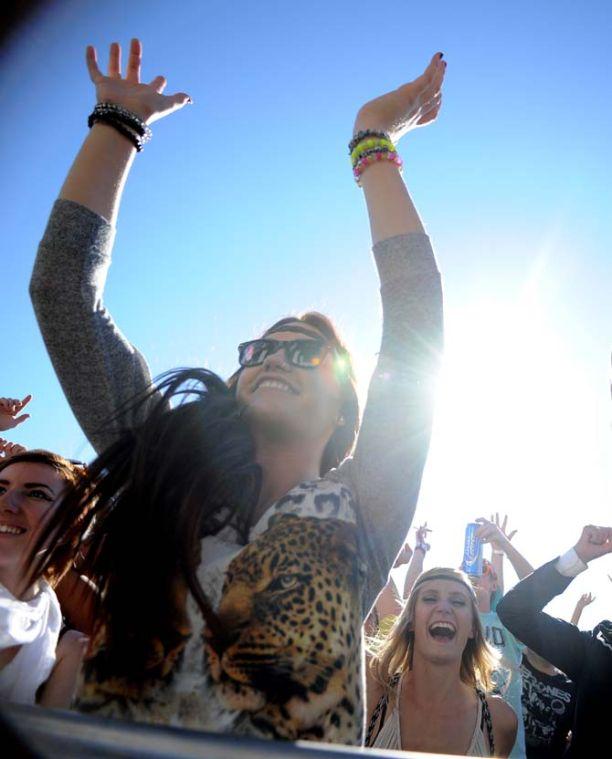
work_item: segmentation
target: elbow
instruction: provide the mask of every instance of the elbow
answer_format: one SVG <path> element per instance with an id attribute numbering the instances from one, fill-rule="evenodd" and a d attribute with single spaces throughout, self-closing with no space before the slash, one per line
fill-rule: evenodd
<path id="1" fill-rule="evenodd" d="M 29 295 L 36 313 L 40 305 L 49 301 L 49 293 L 52 283 L 52 273 L 49 269 L 39 257 L 36 261 L 33 269 L 29 284 Z"/>
<path id="2" fill-rule="evenodd" d="M 513 606 L 510 594 L 506 594 L 498 604 L 496 609 L 497 615 L 500 619 L 503 626 L 509 629 L 516 612 L 512 607 Z"/>
<path id="3" fill-rule="evenodd" d="M 503 625 L 512 632 L 516 627 L 516 621 L 521 617 L 520 608 L 513 597 L 512 591 L 503 597 L 497 606 L 496 611 Z"/>

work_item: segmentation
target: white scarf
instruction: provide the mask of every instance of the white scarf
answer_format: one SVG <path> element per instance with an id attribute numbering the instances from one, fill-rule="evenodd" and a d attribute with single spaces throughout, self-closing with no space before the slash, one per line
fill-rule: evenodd
<path id="1" fill-rule="evenodd" d="M 22 703 L 34 703 L 37 688 L 47 679 L 55 663 L 55 653 L 62 622 L 61 610 L 55 593 L 48 583 L 42 580 L 34 597 L 27 601 L 18 600 L 0 583 L 0 649 L 22 646 L 17 655 L 0 672 L 0 698 Z"/>

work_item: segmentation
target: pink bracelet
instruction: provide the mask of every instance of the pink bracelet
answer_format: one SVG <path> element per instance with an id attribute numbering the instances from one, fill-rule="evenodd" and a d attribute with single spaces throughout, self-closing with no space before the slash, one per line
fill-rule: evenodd
<path id="1" fill-rule="evenodd" d="M 353 170 L 354 177 L 357 184 L 361 187 L 361 176 L 368 166 L 376 162 L 385 160 L 393 163 L 397 166 L 401 174 L 403 166 L 403 162 L 397 152 L 386 151 L 382 152 L 378 152 L 364 156 L 359 160 Z"/>

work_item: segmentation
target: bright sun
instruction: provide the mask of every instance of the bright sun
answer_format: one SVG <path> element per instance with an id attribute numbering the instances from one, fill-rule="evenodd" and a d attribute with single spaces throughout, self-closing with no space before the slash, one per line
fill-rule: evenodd
<path id="1" fill-rule="evenodd" d="M 455 492 L 469 493 L 472 508 L 477 505 L 487 513 L 499 510 L 515 513 L 518 505 L 541 504 L 551 499 L 550 476 L 557 480 L 563 465 L 577 466 L 576 440 L 584 440 L 585 426 L 583 410 L 585 378 L 568 353 L 562 337 L 547 324 L 546 315 L 536 302 L 524 297 L 519 302 L 481 301 L 454 313 L 447 330 L 445 355 L 437 397 L 436 426 L 434 441 L 436 465 L 443 481 Z"/>

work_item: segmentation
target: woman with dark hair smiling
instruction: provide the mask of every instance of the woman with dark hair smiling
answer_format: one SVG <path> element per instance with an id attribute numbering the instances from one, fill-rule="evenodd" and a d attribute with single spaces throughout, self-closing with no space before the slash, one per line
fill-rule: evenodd
<path id="1" fill-rule="evenodd" d="M 75 484 L 80 476 L 76 467 L 60 456 L 46 451 L 35 450 L 18 454 L 0 462 L 0 699 L 22 703 L 33 703 L 37 700 L 44 706 L 68 707 L 74 691 L 78 669 L 87 639 L 75 630 L 66 631 L 59 639 L 62 622 L 60 606 L 53 588 L 58 578 L 52 567 L 33 584 L 23 587 L 24 561 L 28 548 L 43 522 L 55 508 L 67 486 Z"/>
<path id="2" fill-rule="evenodd" d="M 31 284 L 32 299 L 46 345 L 72 408 L 99 455 L 89 468 L 88 481 L 70 493 L 47 526 L 32 562 L 32 579 L 40 576 L 61 545 L 88 542 L 81 568 L 98 590 L 98 619 L 77 708 L 95 714 L 293 740 L 306 739 L 358 744 L 362 741 L 361 627 L 403 543 L 414 512 L 429 443 L 432 415 L 432 389 L 442 343 L 442 303 L 440 279 L 429 241 L 399 173 L 401 163 L 394 144 L 406 132 L 434 121 L 440 106 L 445 64 L 437 53 L 420 78 L 365 104 L 359 111 L 349 148 L 354 178 L 365 191 L 383 303 L 382 343 L 361 425 L 350 356 L 329 319 L 315 312 L 279 320 L 261 335 L 238 346 L 239 369 L 227 383 L 203 368 L 174 372 L 153 386 L 145 360 L 116 328 L 102 301 L 121 193 L 134 158 L 151 136 L 150 124 L 191 102 L 187 94 L 164 95 L 165 77 L 140 83 L 142 45 L 133 39 L 124 79 L 119 44 L 112 44 L 107 77 L 99 71 L 94 48 L 87 49 L 87 64 L 99 100 L 89 120 L 91 130 L 63 186 L 40 247 Z"/>

